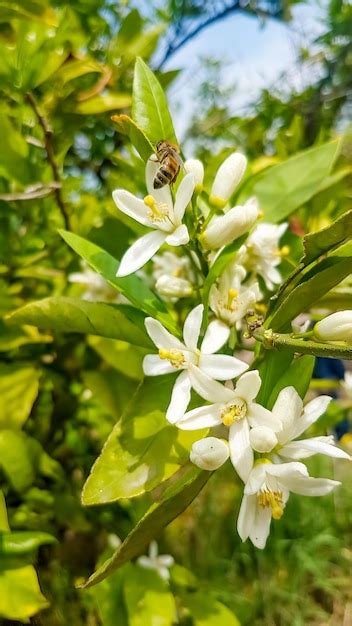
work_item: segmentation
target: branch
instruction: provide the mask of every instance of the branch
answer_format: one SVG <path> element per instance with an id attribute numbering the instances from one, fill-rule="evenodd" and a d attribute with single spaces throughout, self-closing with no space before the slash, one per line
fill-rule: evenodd
<path id="1" fill-rule="evenodd" d="M 288 349 L 303 354 L 309 354 L 315 356 L 321 357 L 345 359 L 352 360 L 352 346 L 322 343 L 310 340 L 295 338 L 289 334 L 276 333 L 270 329 L 266 330 L 262 328 L 254 329 L 251 334 L 255 339 L 261 343 L 265 349 L 270 349 L 283 350 Z"/>
<path id="2" fill-rule="evenodd" d="M 43 198 L 52 193 L 60 187 L 60 183 L 56 182 L 52 182 L 45 185 L 41 183 L 36 184 L 28 187 L 22 192 L 6 193 L 0 193 L 0 200 L 8 202 L 17 201 L 26 201 L 39 198 Z"/>
<path id="3" fill-rule="evenodd" d="M 56 201 L 63 218 L 66 230 L 70 230 L 70 222 L 69 217 L 61 192 L 61 183 L 58 163 L 57 163 L 52 143 L 53 133 L 48 121 L 40 112 L 35 99 L 32 93 L 29 92 L 25 95 L 27 100 L 34 112 L 43 131 L 44 137 L 44 145 L 48 160 L 52 170 L 54 180 L 57 184 L 54 190 Z"/>

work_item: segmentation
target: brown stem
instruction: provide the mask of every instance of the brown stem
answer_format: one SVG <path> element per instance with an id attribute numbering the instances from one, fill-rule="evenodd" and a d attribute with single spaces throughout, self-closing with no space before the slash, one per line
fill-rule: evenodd
<path id="1" fill-rule="evenodd" d="M 57 163 L 52 143 L 53 132 L 48 121 L 40 112 L 35 99 L 32 93 L 29 92 L 25 95 L 27 100 L 35 114 L 39 124 L 43 130 L 44 138 L 44 145 L 48 160 L 52 170 L 54 181 L 59 184 L 54 190 L 56 201 L 63 218 L 66 230 L 70 230 L 70 222 L 69 217 L 61 192 L 61 183 L 58 163 Z"/>

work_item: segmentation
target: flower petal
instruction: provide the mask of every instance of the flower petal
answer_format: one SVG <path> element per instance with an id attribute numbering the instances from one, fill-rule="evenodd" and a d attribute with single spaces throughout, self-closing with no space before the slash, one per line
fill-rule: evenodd
<path id="1" fill-rule="evenodd" d="M 199 368 L 190 363 L 189 368 L 189 375 L 191 380 L 192 386 L 201 397 L 210 402 L 221 403 L 225 403 L 234 399 L 234 392 L 218 382 L 214 380 L 207 375 Z"/>
<path id="2" fill-rule="evenodd" d="M 170 567 L 174 564 L 174 558 L 170 555 L 165 555 L 167 554 L 163 555 L 160 555 L 158 558 L 158 563 L 163 567 L 169 568 Z"/>
<path id="3" fill-rule="evenodd" d="M 295 425 L 300 419 L 303 408 L 303 402 L 296 390 L 293 386 L 289 386 L 282 389 L 278 395 L 272 410 L 273 415 L 278 419 L 281 424 L 281 431 L 278 436 L 279 444 L 285 444 L 288 440 L 293 438 L 293 429 Z"/>
<path id="4" fill-rule="evenodd" d="M 189 242 L 189 235 L 187 227 L 185 224 L 182 224 L 176 228 L 173 232 L 166 237 L 166 243 L 171 246 L 175 246 L 184 245 Z"/>
<path id="5" fill-rule="evenodd" d="M 307 404 L 304 408 L 303 413 L 300 419 L 296 421 L 293 425 L 292 432 L 292 438 L 295 438 L 299 436 L 310 426 L 323 414 L 324 414 L 332 398 L 329 396 L 318 396 Z"/>
<path id="6" fill-rule="evenodd" d="M 237 522 L 237 530 L 242 542 L 246 541 L 252 530 L 254 524 L 256 509 L 256 495 L 249 495 L 251 496 L 244 495 L 242 500 Z"/>
<path id="7" fill-rule="evenodd" d="M 266 471 L 267 464 L 261 463 L 255 465 L 249 475 L 245 486 L 244 493 L 247 495 L 252 495 L 257 493 L 260 489 L 265 481 Z"/>
<path id="8" fill-rule="evenodd" d="M 145 326 L 148 334 L 157 348 L 174 349 L 184 351 L 185 347 L 183 343 L 168 331 L 164 327 L 159 321 L 151 317 L 147 317 L 145 320 Z"/>
<path id="9" fill-rule="evenodd" d="M 151 259 L 164 242 L 166 237 L 166 234 L 157 230 L 158 231 L 153 231 L 145 235 L 132 244 L 132 245 L 126 252 L 121 260 L 116 276 L 121 277 L 129 275 L 142 267 L 145 263 Z"/>
<path id="10" fill-rule="evenodd" d="M 271 518 L 271 508 L 269 507 L 262 508 L 257 506 L 256 508 L 255 519 L 249 537 L 255 547 L 261 549 L 265 549 L 266 542 L 270 532 Z"/>
<path id="11" fill-rule="evenodd" d="M 350 455 L 339 447 L 335 445 L 334 438 L 331 436 L 321 436 L 319 437 L 313 437 L 308 439 L 290 442 L 282 447 L 279 452 L 281 456 L 295 460 L 312 456 L 318 453 L 335 458 L 342 458 L 347 460 L 351 460 Z"/>
<path id="12" fill-rule="evenodd" d="M 251 402 L 247 406 L 247 417 L 251 427 L 266 427 L 273 430 L 276 432 L 280 430 L 281 426 L 279 419 L 273 415 L 271 411 L 256 403 Z M 237 390 L 236 393 L 237 396 Z"/>
<path id="13" fill-rule="evenodd" d="M 168 362 L 170 361 L 160 359 L 159 355 L 154 354 L 144 356 L 143 365 L 143 371 L 146 376 L 157 376 L 170 373 L 175 373 L 175 368 Z"/>
<path id="14" fill-rule="evenodd" d="M 237 395 L 244 399 L 248 403 L 252 401 L 257 395 L 259 391 L 261 384 L 261 379 L 258 370 L 254 370 L 246 373 L 242 375 L 237 382 L 235 391 Z"/>
<path id="15" fill-rule="evenodd" d="M 243 419 L 238 422 L 236 422 L 229 428 L 229 441 L 231 462 L 242 480 L 246 482 L 253 467 L 253 451 L 250 444 L 249 433 L 249 426 L 246 419 Z"/>
<path id="16" fill-rule="evenodd" d="M 177 427 L 183 430 L 194 430 L 213 427 L 221 424 L 220 413 L 220 409 L 221 405 L 216 404 L 206 406 L 197 408 L 185 413 L 181 419 L 177 423 Z"/>
<path id="17" fill-rule="evenodd" d="M 185 344 L 189 350 L 194 351 L 197 349 L 197 345 L 201 327 L 204 309 L 204 305 L 200 304 L 193 309 L 187 316 L 184 324 L 183 333 L 184 340 Z"/>
<path id="18" fill-rule="evenodd" d="M 146 184 L 148 192 L 156 201 L 158 203 L 166 204 L 167 206 L 172 208 L 173 204 L 170 186 L 166 185 L 159 189 L 155 189 L 153 185 L 154 179 L 156 173 L 160 167 L 160 162 L 150 159 L 146 162 Z"/>
<path id="19" fill-rule="evenodd" d="M 151 228 L 155 228 L 155 226 L 148 217 L 148 209 L 142 200 L 136 197 L 128 191 L 120 189 L 116 189 L 112 194 L 113 199 L 119 210 L 128 216 L 140 223 Z"/>
<path id="20" fill-rule="evenodd" d="M 189 172 L 183 179 L 180 184 L 176 193 L 176 198 L 174 208 L 174 217 L 176 223 L 180 223 L 183 217 L 187 206 L 191 200 L 194 190 L 195 186 L 195 182 L 193 174 Z"/>
<path id="21" fill-rule="evenodd" d="M 208 326 L 203 340 L 201 346 L 201 352 L 207 354 L 212 354 L 218 351 L 226 342 L 230 334 L 230 328 L 223 322 L 219 320 L 213 320 Z"/>
<path id="22" fill-rule="evenodd" d="M 248 364 L 235 357 L 218 354 L 205 354 L 201 353 L 199 361 L 199 368 L 207 375 L 217 380 L 228 380 L 238 376 L 248 369 Z"/>
<path id="23" fill-rule="evenodd" d="M 174 424 L 183 417 L 190 401 L 191 393 L 191 383 L 187 371 L 183 371 L 177 378 L 172 391 L 171 400 L 166 413 L 166 418 L 170 423 Z"/>
<path id="24" fill-rule="evenodd" d="M 330 493 L 341 484 L 339 481 L 329 479 L 297 476 L 299 477 L 290 476 L 292 477 L 286 477 L 284 482 L 280 480 L 288 490 L 299 495 L 314 496 L 322 496 Z"/>

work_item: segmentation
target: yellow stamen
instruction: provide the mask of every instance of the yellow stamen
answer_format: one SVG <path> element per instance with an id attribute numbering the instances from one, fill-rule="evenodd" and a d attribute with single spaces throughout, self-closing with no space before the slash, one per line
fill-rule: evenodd
<path id="1" fill-rule="evenodd" d="M 262 508 L 266 508 L 271 507 L 272 511 L 272 515 L 273 519 L 280 519 L 282 516 L 284 511 L 283 496 L 282 491 L 272 491 L 264 489 L 257 494 L 257 502 Z"/>
<path id="2" fill-rule="evenodd" d="M 232 288 L 228 290 L 228 298 L 227 307 L 228 309 L 232 309 L 233 305 L 233 300 L 236 299 L 239 293 L 238 290 Z"/>
<path id="3" fill-rule="evenodd" d="M 245 417 L 247 408 L 245 402 L 240 400 L 237 404 L 233 404 L 227 405 L 224 409 L 221 414 L 221 420 L 225 426 L 229 427 L 237 421 L 239 421 Z"/>
<path id="4" fill-rule="evenodd" d="M 144 199 L 144 204 L 151 209 L 148 213 L 148 216 L 151 221 L 156 222 L 165 220 L 166 217 L 168 217 L 168 205 L 161 203 L 157 203 L 155 199 L 152 195 L 147 195 Z"/>
<path id="5" fill-rule="evenodd" d="M 279 251 L 281 257 L 285 257 L 289 255 L 290 251 L 290 247 L 288 245 L 284 245 Z"/>
<path id="6" fill-rule="evenodd" d="M 170 364 L 177 369 L 181 368 L 184 364 L 185 363 L 185 359 L 184 354 L 180 351 L 173 349 L 169 350 L 161 348 L 159 350 L 159 357 L 164 360 L 169 360 Z"/>

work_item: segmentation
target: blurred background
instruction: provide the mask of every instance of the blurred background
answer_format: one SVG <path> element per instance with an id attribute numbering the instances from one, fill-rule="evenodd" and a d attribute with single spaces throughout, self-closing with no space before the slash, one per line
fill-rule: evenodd
<path id="1" fill-rule="evenodd" d="M 184 626 L 260 626 L 352 626 L 352 490 L 348 465 L 312 459 L 312 473 L 324 472 L 345 482 L 336 495 L 313 500 L 291 496 L 284 519 L 275 524 L 264 553 L 240 542 L 235 527 L 242 489 L 229 466 L 218 471 L 191 507 L 158 538 L 160 552 L 174 556 L 169 583 L 132 563 L 91 591 L 80 591 L 75 588 L 130 530 L 145 510 L 144 498 L 101 507 L 82 508 L 79 495 L 91 466 L 142 377 L 141 362 L 146 351 L 121 342 L 99 337 L 43 333 L 31 327 L 14 328 L 5 321 L 6 313 L 30 301 L 61 294 L 115 302 L 117 296 L 82 265 L 58 236 L 58 228 L 67 228 L 95 242 L 119 259 L 133 233 L 129 222 L 116 212 L 110 194 L 117 186 L 143 193 L 144 173 L 140 160 L 115 130 L 110 115 L 130 112 L 135 56 L 143 56 L 166 89 L 179 141 L 187 157 L 198 156 L 212 172 L 222 158 L 237 148 L 248 155 L 253 173 L 344 133 L 339 174 L 290 220 L 296 234 L 318 229 L 349 206 L 351 195 L 351 144 L 349 128 L 352 104 L 352 5 L 345 1 L 235 0 L 84 0 L 0 0 L 0 489 L 0 530 L 13 532 L 12 545 L 0 544 L 0 624 L 28 623 L 46 626 L 127 626 L 180 624 Z M 312 388 L 336 397 L 318 432 L 337 430 L 342 445 L 351 449 L 352 380 L 339 371 L 317 369 Z M 348 294 L 340 293 L 342 308 L 352 308 Z"/>

